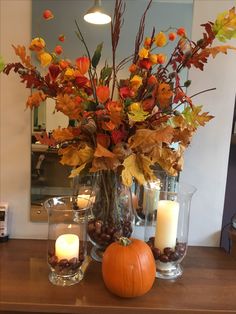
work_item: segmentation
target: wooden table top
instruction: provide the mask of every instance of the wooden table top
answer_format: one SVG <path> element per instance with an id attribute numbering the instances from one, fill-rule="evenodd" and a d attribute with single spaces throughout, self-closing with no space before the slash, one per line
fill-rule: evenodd
<path id="1" fill-rule="evenodd" d="M 145 296 L 131 299 L 124 299 L 114 296 L 105 288 L 101 274 L 101 264 L 94 261 L 90 263 L 84 278 L 80 283 L 69 287 L 60 287 L 52 285 L 48 279 L 49 270 L 46 261 L 46 241 L 40 240 L 10 240 L 5 243 L 0 243 L 0 313 L 48 313 L 113 314 L 124 313 L 135 314 L 159 313 L 163 314 L 172 313 L 180 314 L 193 313 L 209 314 L 216 313 L 236 313 L 236 260 L 218 248 L 189 247 L 187 255 L 182 264 L 184 268 L 183 277 L 175 281 L 155 280 L 154 286 Z"/>

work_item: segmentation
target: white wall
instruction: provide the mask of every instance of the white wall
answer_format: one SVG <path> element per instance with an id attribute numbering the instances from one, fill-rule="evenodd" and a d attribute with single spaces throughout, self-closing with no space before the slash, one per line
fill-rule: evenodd
<path id="1" fill-rule="evenodd" d="M 1 74 L 0 77 L 0 201 L 9 202 L 10 221 L 9 226 L 11 237 L 24 238 L 37 238 L 46 237 L 46 224 L 34 224 L 29 222 L 30 194 L 30 168 L 31 140 L 31 114 L 30 110 L 24 111 L 24 105 L 27 98 L 28 92 L 22 85 L 13 73 L 8 76 Z M 28 47 L 31 37 L 31 1 L 27 0 L 0 0 L 0 53 L 4 58 L 6 62 L 11 61 L 18 61 L 10 44 L 23 44 Z"/>
<path id="2" fill-rule="evenodd" d="M 218 245 L 219 233 L 221 226 L 230 138 L 231 125 L 235 92 L 236 73 L 232 70 L 236 65 L 236 55 L 232 53 L 228 57 L 222 56 L 218 57 L 216 62 L 210 62 L 203 73 L 191 69 L 190 78 L 194 83 L 193 93 L 209 87 L 217 87 L 217 91 L 210 94 L 204 94 L 196 100 L 201 104 L 206 104 L 205 108 L 215 115 L 216 119 L 201 130 L 195 137 L 191 147 L 186 155 L 186 161 L 183 179 L 195 185 L 199 191 L 194 195 L 190 228 L 190 244 Z M 30 112 L 22 110 L 26 98 L 27 92 L 13 74 L 8 77 L 1 75 L 0 80 L 0 177 L 0 201 L 9 201 L 11 216 L 10 232 L 11 237 L 38 238 L 46 236 L 46 224 L 34 223 L 29 223 L 30 187 Z M 9 60 L 14 60 L 15 56 L 11 48 L 11 43 L 23 43 L 27 45 L 30 41 L 31 7 L 30 1 L 24 0 L 0 0 L 0 17 L 1 33 L 0 40 L 1 54 Z M 215 17 L 217 13 L 232 6 L 236 1 L 204 0 L 195 0 L 193 34 L 197 39 L 200 24 Z M 20 32 L 15 28 L 20 24 Z"/>
<path id="3" fill-rule="evenodd" d="M 182 178 L 197 187 L 197 192 L 193 198 L 190 225 L 190 232 L 189 236 L 190 244 L 212 246 L 218 246 L 222 221 L 227 170 L 230 142 L 236 87 L 236 51 L 229 52 L 227 56 L 223 55 L 218 55 L 215 60 L 211 59 L 205 67 L 204 73 L 198 70 L 191 70 L 189 77 L 193 82 L 192 86 L 188 91 L 190 95 L 208 88 L 217 87 L 216 91 L 206 93 L 193 99 L 196 104 L 204 105 L 204 109 L 216 117 L 204 128 L 199 129 L 193 140 L 190 148 L 185 155 L 185 166 Z M 193 40 L 200 38 L 201 32 L 199 25 L 209 20 L 214 21 L 217 14 L 234 6 L 236 2 L 227 0 L 223 1 L 219 0 L 215 1 L 211 0 L 197 0 L 194 6 L 193 27 L 192 36 Z M 236 47 L 236 39 L 230 43 Z"/>

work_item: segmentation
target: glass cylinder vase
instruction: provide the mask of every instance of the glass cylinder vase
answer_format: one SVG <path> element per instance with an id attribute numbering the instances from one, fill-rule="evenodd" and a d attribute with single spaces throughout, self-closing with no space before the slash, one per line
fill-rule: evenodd
<path id="1" fill-rule="evenodd" d="M 145 240 L 151 247 L 156 263 L 156 277 L 164 279 L 172 279 L 180 277 L 183 273 L 183 269 L 180 263 L 186 255 L 188 238 L 190 209 L 192 197 L 196 190 L 195 186 L 181 183 L 177 183 L 174 191 L 163 190 L 159 187 L 149 185 L 145 186 L 145 200 L 144 204 L 145 216 L 145 229 L 144 234 Z"/>
<path id="2" fill-rule="evenodd" d="M 102 261 L 103 253 L 107 246 L 121 237 L 121 236 L 130 237 L 133 231 L 134 225 L 134 215 L 131 197 L 131 190 L 122 183 L 120 174 L 109 170 L 104 170 L 89 176 L 81 178 L 79 185 L 77 182 L 77 188 L 75 189 L 79 195 L 86 193 L 91 195 L 90 199 L 92 206 L 92 213 L 88 220 L 88 228 L 87 230 L 89 238 L 93 245 L 91 252 L 91 257 L 97 261 Z"/>
<path id="3" fill-rule="evenodd" d="M 87 253 L 87 223 L 88 211 L 90 208 L 90 201 L 86 198 L 81 198 L 69 196 L 62 197 L 54 197 L 47 200 L 44 205 L 48 213 L 48 263 L 50 271 L 49 276 L 49 281 L 55 285 L 64 286 L 69 286 L 77 283 L 83 279 Z"/>

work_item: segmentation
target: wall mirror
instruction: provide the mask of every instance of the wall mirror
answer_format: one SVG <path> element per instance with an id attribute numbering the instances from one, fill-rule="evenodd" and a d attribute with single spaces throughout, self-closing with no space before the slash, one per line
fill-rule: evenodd
<path id="1" fill-rule="evenodd" d="M 60 34 L 65 34 L 65 42 L 63 43 L 64 53 L 64 57 L 72 60 L 86 53 L 75 35 L 75 19 L 79 23 L 81 30 L 85 37 L 89 50 L 93 52 L 99 42 L 103 42 L 103 51 L 100 64 L 104 64 L 106 59 L 108 63 L 111 59 L 110 30 L 110 25 L 98 25 L 89 24 L 83 20 L 83 15 L 93 3 L 93 1 L 85 0 L 60 0 L 56 1 L 50 0 L 34 0 L 32 3 L 32 37 L 42 36 L 46 42 L 48 50 L 53 51 L 54 47 L 58 44 L 57 39 Z M 54 112 L 54 105 L 53 101 L 47 102 L 32 112 L 32 137 L 31 180 L 31 221 L 42 221 L 46 220 L 47 216 L 41 205 L 46 198 L 55 195 L 63 195 L 72 193 L 72 183 L 68 176 L 70 172 L 70 168 L 61 165 L 56 150 L 36 143 L 35 134 L 40 133 L 45 130 L 48 132 L 59 126 L 67 126 L 68 120 L 63 114 Z M 167 30 L 170 26 L 177 27 L 185 27 L 189 35 L 191 34 L 192 22 L 193 0 L 153 0 L 152 6 L 147 15 L 146 21 L 145 32 L 147 36 L 151 34 L 154 25 L 157 30 Z M 139 21 L 149 1 L 147 0 L 126 0 L 126 9 L 124 17 L 124 24 L 121 31 L 121 36 L 117 52 L 117 59 L 121 60 L 132 53 L 136 34 L 139 25 Z M 55 18 L 46 22 L 41 19 L 42 13 L 45 9 L 49 9 L 54 13 Z M 107 12 L 112 14 L 115 1 L 107 0 L 103 0 L 103 5 Z M 126 77 L 127 73 L 120 71 L 120 78 Z M 187 71 L 181 75 L 187 76 Z"/>

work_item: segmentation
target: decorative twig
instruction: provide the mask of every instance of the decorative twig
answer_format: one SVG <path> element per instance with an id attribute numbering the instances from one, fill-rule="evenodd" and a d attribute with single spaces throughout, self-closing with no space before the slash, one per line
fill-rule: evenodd
<path id="1" fill-rule="evenodd" d="M 152 0 L 150 0 L 145 11 L 144 12 L 140 21 L 139 29 L 137 34 L 136 36 L 135 45 L 135 49 L 133 61 L 134 65 L 138 60 L 138 55 L 140 48 L 140 46 L 143 40 L 145 25 L 145 20 L 147 12 L 151 6 Z"/>
<path id="2" fill-rule="evenodd" d="M 123 16 L 125 9 L 125 5 L 123 1 L 124 0 L 116 0 L 114 14 L 113 18 L 113 22 L 111 22 L 111 31 L 112 51 L 112 61 L 113 75 L 113 79 L 111 93 L 111 99 L 113 98 L 116 81 L 116 74 L 117 76 L 116 67 L 116 62 L 115 64 L 116 56 L 116 51 L 118 44 L 120 36 L 120 31 L 124 21 L 123 20 Z"/>
<path id="3" fill-rule="evenodd" d="M 76 20 L 75 19 L 76 28 L 77 26 L 78 33 L 76 33 L 77 37 L 80 39 L 84 46 L 86 50 L 90 63 L 88 72 L 91 84 L 93 95 L 94 98 L 97 104 L 98 104 L 98 101 L 96 93 L 96 89 L 94 83 L 94 75 L 92 73 L 92 69 L 91 64 L 92 66 L 92 61 L 90 53 L 87 45 L 82 33 L 78 24 Z"/>

